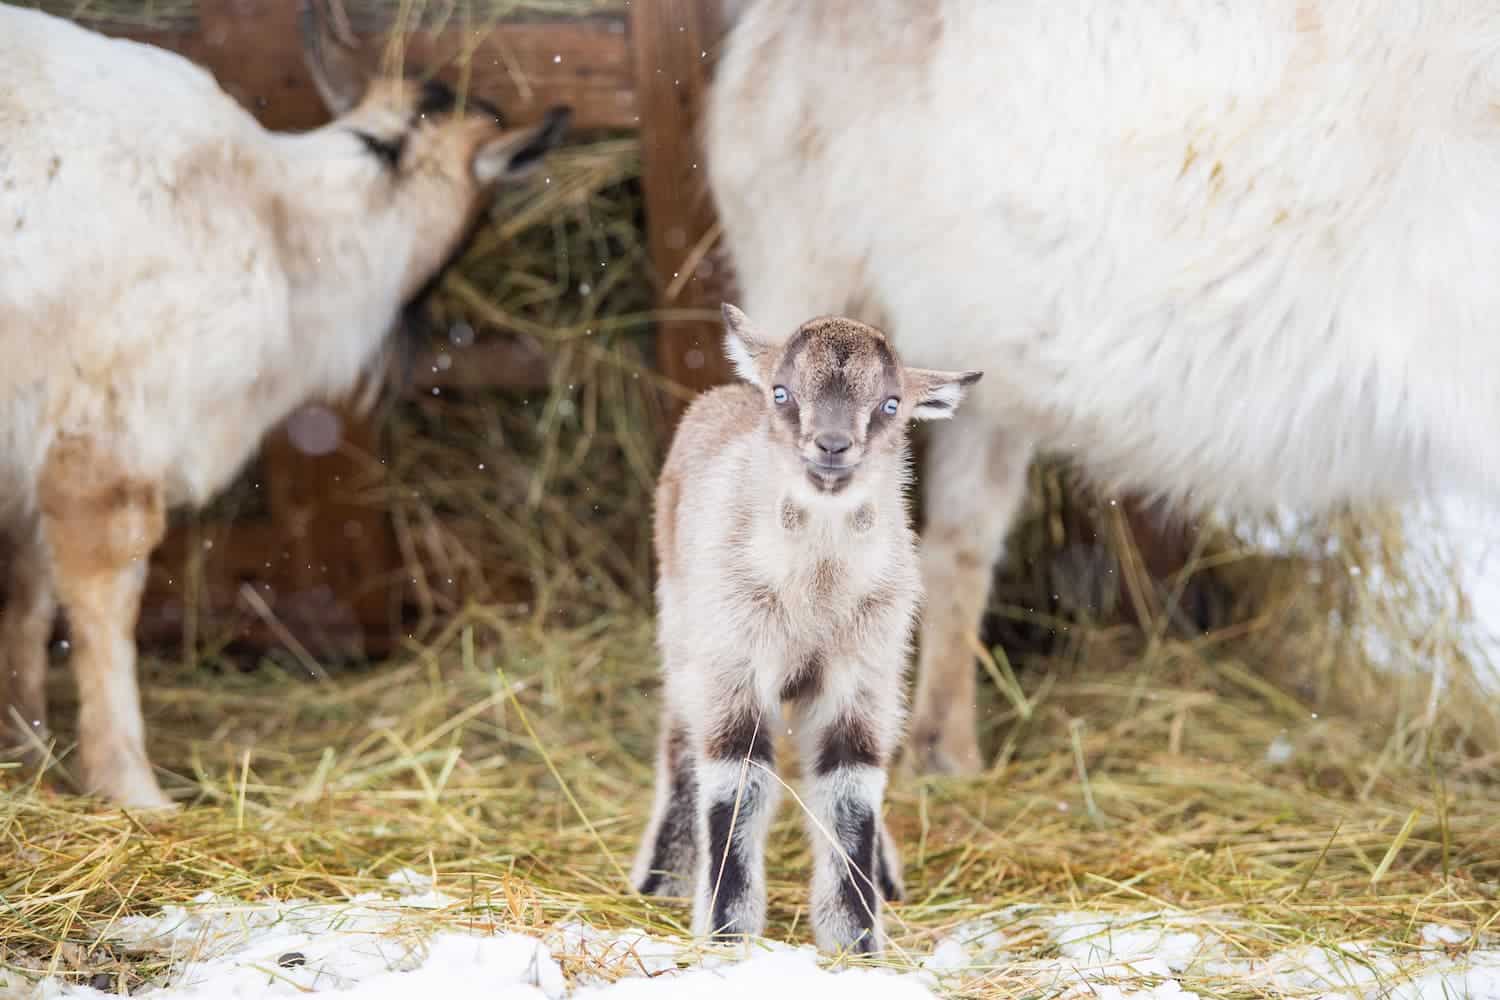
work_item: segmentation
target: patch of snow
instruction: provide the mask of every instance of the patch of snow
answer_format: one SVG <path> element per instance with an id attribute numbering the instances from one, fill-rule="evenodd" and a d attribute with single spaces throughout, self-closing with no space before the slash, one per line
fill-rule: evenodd
<path id="1" fill-rule="evenodd" d="M 170 974 L 148 991 L 156 1000 L 263 1000 L 312 994 L 337 994 L 339 1000 L 400 1000 L 427 996 L 458 1000 L 750 1000 L 776 995 L 834 1000 L 933 1000 L 944 990 L 1003 977 L 1007 992 L 1063 1000 L 1199 1000 L 1185 981 L 1231 979 L 1265 993 L 1356 1000 L 1500 1000 L 1500 948 L 1453 927 L 1430 924 L 1419 929 L 1420 947 L 1395 950 L 1367 942 L 1303 945 L 1252 960 L 1229 950 L 1216 931 L 1239 923 L 1226 914 L 1045 912 L 1035 906 L 1014 907 L 962 924 L 899 969 L 829 966 L 811 946 L 761 941 L 735 950 L 706 950 L 691 941 L 657 937 L 639 929 L 607 931 L 575 919 L 552 928 L 541 938 L 498 930 L 484 914 L 439 892 L 430 876 L 398 871 L 384 893 L 364 893 L 341 904 L 298 901 L 235 902 L 206 895 L 151 916 L 121 919 L 105 935 L 118 947 L 166 956 L 172 963 Z M 53 979 L 19 990 L 0 973 L 0 993 L 38 1000 L 101 1000 L 110 994 Z M 566 979 L 559 958 L 592 968 L 597 972 Z M 433 908 L 454 907 L 434 921 Z"/>
<path id="2" fill-rule="evenodd" d="M 602 987 L 585 987 L 572 994 L 574 1000 L 695 1000 L 710 996 L 717 1000 L 764 1000 L 769 995 L 792 997 L 816 997 L 820 1000 L 934 1000 L 934 993 L 913 977 L 881 969 L 853 968 L 832 972 L 822 968 L 811 949 L 773 949 L 740 961 L 711 968 L 700 968 L 652 978 L 633 977 Z"/>
<path id="3" fill-rule="evenodd" d="M 1085 913 L 1065 913 L 1052 918 L 1050 923 L 1060 954 L 1085 974 L 1102 973 L 1165 977 L 1189 969 L 1202 955 L 1205 945 L 1203 937 L 1193 931 L 1178 929 L 1160 913 L 1122 919 L 1116 916 Z"/>
<path id="4" fill-rule="evenodd" d="M 1272 764 L 1281 764 L 1290 760 L 1294 756 L 1295 748 L 1292 742 L 1284 732 L 1276 736 L 1268 746 L 1265 755 L 1265 760 Z"/>
<path id="5" fill-rule="evenodd" d="M 1444 925 L 1428 924 L 1421 928 L 1420 935 L 1424 943 L 1429 945 L 1458 944 L 1468 941 L 1471 935 L 1467 932 Z"/>
<path id="6" fill-rule="evenodd" d="M 1500 952 L 1491 951 L 1476 954 L 1470 962 L 1450 968 L 1444 968 L 1427 971 L 1405 982 L 1397 984 L 1387 995 L 1393 1000 L 1438 1000 L 1500 1000 Z"/>
<path id="7" fill-rule="evenodd" d="M 601 931 L 583 923 L 569 922 L 558 927 L 555 933 L 559 952 L 587 957 L 605 967 L 617 967 L 648 976 L 654 976 L 677 969 L 685 949 L 681 943 L 653 937 L 640 929 L 610 932 Z"/>
<path id="8" fill-rule="evenodd" d="M 174 963 L 169 977 L 149 990 L 155 1000 L 244 1000 L 336 992 L 340 1000 L 405 1000 L 416 995 L 456 1000 L 550 1000 L 646 996 L 659 1000 L 681 997 L 763 997 L 769 989 L 791 989 L 794 996 L 815 994 L 822 1000 L 933 1000 L 933 995 L 916 975 L 871 968 L 826 969 L 813 948 L 768 943 L 743 956 L 703 955 L 693 943 L 660 939 L 636 929 L 608 933 L 576 921 L 558 926 L 543 941 L 525 934 L 480 932 L 457 926 L 435 932 L 420 912 L 454 906 L 458 901 L 436 890 L 432 878 L 404 869 L 386 880 L 396 896 L 365 892 L 342 904 L 283 901 L 243 903 L 202 893 L 188 905 L 166 905 L 157 915 L 125 917 L 109 929 L 108 938 L 123 950 L 157 953 Z M 110 994 L 49 978 L 19 995 L 37 1000 L 100 1000 Z M 581 978 L 570 991 L 555 954 L 582 956 L 625 977 L 613 983 L 605 977 Z"/>
<path id="9" fill-rule="evenodd" d="M 483 997 L 487 1000 L 559 1000 L 565 993 L 561 970 L 541 943 L 518 933 L 484 937 L 446 932 L 433 935 L 416 948 L 412 942 L 373 937 L 361 943 L 323 941 L 314 946 L 274 933 L 256 937 L 243 948 L 208 962 L 191 962 L 174 976 L 171 984 L 152 991 L 150 996 L 164 1000 L 249 1000 L 337 991 L 341 1000 L 407 1000 L 417 994 L 448 998 Z M 48 980 L 34 993 L 37 999 L 101 1000 L 111 995 L 83 985 L 63 986 Z M 289 965 L 277 959 L 293 952 L 293 944 L 300 945 L 305 964 Z"/>

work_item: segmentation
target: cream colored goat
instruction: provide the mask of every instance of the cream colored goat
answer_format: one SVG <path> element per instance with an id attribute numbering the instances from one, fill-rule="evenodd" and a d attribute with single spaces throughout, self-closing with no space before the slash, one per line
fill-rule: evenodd
<path id="1" fill-rule="evenodd" d="M 23 753 L 46 740 L 45 643 L 59 601 L 68 614 L 74 641 L 70 663 L 80 691 L 79 753 L 85 789 L 133 806 L 167 805 L 148 759 L 136 681 L 133 635 L 147 559 L 162 536 L 169 507 L 204 503 L 236 475 L 269 429 L 310 397 L 343 394 L 380 359 L 380 345 L 402 309 L 416 305 L 474 229 L 496 183 L 533 168 L 566 130 L 567 109 L 556 109 L 540 127 L 508 131 L 490 106 L 472 100 L 461 109 L 446 86 L 410 80 L 365 81 L 352 50 L 337 38 L 319 8 L 303 7 L 304 45 L 320 92 L 337 118 L 328 126 L 300 135 L 268 133 L 194 64 L 165 50 L 101 35 L 41 12 L 0 5 L 0 556 L 11 550 L 0 646 L 0 740 Z"/>
<path id="2" fill-rule="evenodd" d="M 655 809 L 635 863 L 634 882 L 641 892 L 694 897 L 694 931 L 719 935 L 762 934 L 765 920 L 764 839 L 777 799 L 772 738 L 786 727 L 799 746 L 815 843 L 811 919 L 819 947 L 873 952 L 881 947 L 880 900 L 900 894 L 900 859 L 880 819 L 887 764 L 900 736 L 910 635 L 921 594 L 916 548 L 904 497 L 909 475 L 907 422 L 950 417 L 979 372 L 945 372 L 903 367 L 878 331 L 847 319 L 825 317 L 804 323 L 789 335 L 767 339 L 735 307 L 724 307 L 728 354 L 745 383 L 712 389 L 689 406 L 674 439 L 657 490 L 655 524 L 664 704 Z"/>
<path id="3" fill-rule="evenodd" d="M 1459 0 L 1240 0 L 1226 4 L 1172 0 L 748 0 L 726 44 L 708 110 L 707 168 L 747 310 L 774 331 L 805 315 L 841 311 L 879 324 L 914 363 L 982 363 L 990 375 L 956 422 L 936 428 L 923 478 L 925 608 L 912 742 L 926 768 L 968 772 L 980 766 L 974 716 L 975 661 L 971 641 L 1034 451 L 1069 455 L 1104 487 L 1137 489 L 1190 509 L 1323 511 L 1341 504 L 1401 500 L 1431 488 L 1497 498 L 1500 487 L 1500 5 Z"/>

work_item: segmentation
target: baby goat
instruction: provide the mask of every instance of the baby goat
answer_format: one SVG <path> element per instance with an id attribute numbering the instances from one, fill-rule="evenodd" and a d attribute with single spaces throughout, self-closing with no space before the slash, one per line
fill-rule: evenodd
<path id="1" fill-rule="evenodd" d="M 367 80 L 319 8 L 303 6 L 304 48 L 316 85 L 337 120 L 303 135 L 269 133 L 190 61 L 157 48 L 103 36 L 43 13 L 0 4 L 0 549 L 11 553 L 0 633 L 0 746 L 37 747 L 45 732 L 45 643 L 58 602 L 67 610 L 74 639 L 71 666 L 79 687 L 79 753 L 85 789 L 135 807 L 167 804 L 149 764 L 136 684 L 133 634 L 148 556 L 162 537 L 168 508 L 207 502 L 237 474 L 267 431 L 310 397 L 343 395 L 380 359 L 380 345 L 399 314 L 421 300 L 473 232 L 496 185 L 535 167 L 566 130 L 568 110 L 555 108 L 537 128 L 507 129 L 494 109 L 476 99 L 462 105 L 437 81 Z"/>
<path id="2" fill-rule="evenodd" d="M 716 388 L 697 399 L 684 415 L 662 473 L 656 497 L 655 543 L 658 561 L 659 645 L 666 675 L 655 809 L 636 861 L 633 882 L 642 893 L 694 897 L 695 934 L 760 935 L 765 923 L 764 841 L 778 795 L 771 746 L 786 702 L 811 791 L 807 798 L 815 844 L 811 919 L 820 949 L 880 950 L 879 897 L 900 898 L 900 860 L 879 818 L 889 758 L 900 737 L 910 635 L 921 596 L 919 563 L 903 495 L 909 479 L 908 420 L 948 418 L 980 373 L 903 368 L 880 331 L 848 319 L 824 317 L 804 323 L 783 345 L 764 339 L 736 307 L 725 305 L 726 351 L 745 384 Z"/>

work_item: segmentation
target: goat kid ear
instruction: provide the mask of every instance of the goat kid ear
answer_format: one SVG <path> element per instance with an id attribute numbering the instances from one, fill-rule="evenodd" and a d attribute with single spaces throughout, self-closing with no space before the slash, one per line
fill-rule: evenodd
<path id="1" fill-rule="evenodd" d="M 762 364 L 769 354 L 770 346 L 761 337 L 745 313 L 734 305 L 723 303 L 721 309 L 725 330 L 724 344 L 726 356 L 738 376 L 748 383 L 764 388 L 765 378 L 762 372 Z"/>
<path id="2" fill-rule="evenodd" d="M 912 419 L 919 420 L 947 419 L 952 417 L 964 395 L 966 390 L 981 379 L 983 373 L 979 371 L 954 372 L 915 368 L 907 368 L 905 375 L 908 391 L 915 401 L 912 411 Z"/>
<path id="3" fill-rule="evenodd" d="M 486 186 L 497 182 L 517 180 L 531 174 L 542 163 L 547 153 L 559 145 L 566 136 L 571 123 L 572 111 L 570 107 L 561 106 L 550 109 L 539 125 L 505 134 L 480 148 L 475 155 L 472 169 L 477 182 Z"/>
<path id="4" fill-rule="evenodd" d="M 304 60 L 322 100 L 330 113 L 337 118 L 351 109 L 362 99 L 368 80 L 368 74 L 358 57 L 357 44 L 340 0 L 300 0 L 299 25 Z"/>

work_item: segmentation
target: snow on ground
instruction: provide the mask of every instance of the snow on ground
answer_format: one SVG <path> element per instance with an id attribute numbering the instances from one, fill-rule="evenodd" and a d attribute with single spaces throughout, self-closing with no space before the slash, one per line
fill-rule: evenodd
<path id="1" fill-rule="evenodd" d="M 810 946 L 760 944 L 736 953 L 703 951 L 686 941 L 652 937 L 640 931 L 605 932 L 578 922 L 563 923 L 541 938 L 494 930 L 481 911 L 436 891 L 425 877 L 405 870 L 390 877 L 391 892 L 362 894 L 344 904 L 283 902 L 246 904 L 204 896 L 190 906 L 167 906 L 157 915 L 122 919 L 105 934 L 116 948 L 169 957 L 170 971 L 144 995 L 161 1000 L 243 1000 L 328 993 L 344 1000 L 637 1000 L 763 1000 L 767 995 L 824 1000 L 931 1000 L 957 987 L 1069 1000 L 1198 1000 L 1183 981 L 1241 984 L 1272 995 L 1381 1000 L 1500 1000 L 1500 942 L 1484 940 L 1471 947 L 1466 933 L 1441 924 L 1424 926 L 1419 947 L 1392 948 L 1359 941 L 1293 947 L 1256 960 L 1230 943 L 1238 926 L 1232 917 L 1165 913 L 1108 914 L 1011 908 L 957 928 L 923 954 L 898 956 L 902 968 L 848 967 L 820 959 Z M 51 978 L 27 987 L 0 974 L 0 994 L 28 1000 L 100 1000 L 110 994 Z M 565 977 L 559 956 L 589 957 L 588 967 L 617 970 L 617 976 Z M 449 912 L 434 932 L 433 910 Z"/>

